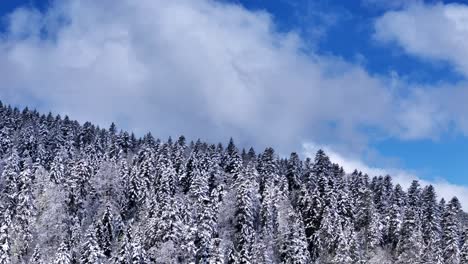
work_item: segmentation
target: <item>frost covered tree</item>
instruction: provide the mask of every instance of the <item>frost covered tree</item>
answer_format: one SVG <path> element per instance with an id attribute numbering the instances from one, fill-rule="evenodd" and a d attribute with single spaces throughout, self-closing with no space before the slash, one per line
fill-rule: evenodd
<path id="1" fill-rule="evenodd" d="M 465 229 L 463 237 L 463 243 L 462 247 L 460 251 L 460 264 L 468 264 L 468 231 L 465 227 Z"/>
<path id="2" fill-rule="evenodd" d="M 3 214 L 0 219 L 0 264 L 7 264 L 11 263 L 11 239 L 10 234 L 11 224 L 11 220 L 9 215 L 10 213 L 7 209 Z"/>
<path id="3" fill-rule="evenodd" d="M 238 182 L 238 188 L 236 196 L 236 207 L 235 242 L 235 247 L 238 254 L 238 263 L 244 264 L 253 262 L 253 247 L 255 239 L 254 218 L 254 212 L 253 195 L 252 182 L 256 176 L 256 169 L 251 165 L 249 165 L 245 172 L 240 174 L 237 180 Z"/>
<path id="4" fill-rule="evenodd" d="M 421 192 L 419 183 L 417 181 L 413 181 L 407 193 L 408 198 L 404 214 L 397 251 L 398 257 L 397 263 L 417 263 L 421 260 L 423 245 L 423 240 L 421 231 L 420 206 L 420 196 Z"/>
<path id="5" fill-rule="evenodd" d="M 27 255 L 30 249 L 30 245 L 33 239 L 33 225 L 35 217 L 35 213 L 32 181 L 33 175 L 30 169 L 26 168 L 20 173 L 17 186 L 18 188 L 16 212 L 15 216 L 13 219 L 13 229 L 15 232 L 15 241 L 13 249 L 15 255 L 20 259 L 21 259 Z"/>
<path id="6" fill-rule="evenodd" d="M 42 260 L 42 256 L 39 247 L 36 246 L 36 247 L 30 259 L 29 263 L 34 264 L 42 264 L 45 262 Z"/>
<path id="7" fill-rule="evenodd" d="M 451 264 L 455 264 L 460 262 L 460 247 L 461 237 L 460 214 L 461 206 L 457 198 L 452 198 L 447 205 L 443 218 L 444 233 L 443 234 L 443 253 L 444 263 Z"/>
<path id="8" fill-rule="evenodd" d="M 311 262 L 307 241 L 305 235 L 303 223 L 301 217 L 291 210 L 287 218 L 288 222 L 288 228 L 289 228 L 286 232 L 284 242 L 283 258 L 282 263 L 290 263 L 305 264 Z"/>
<path id="9" fill-rule="evenodd" d="M 0 264 L 41 263 L 73 264 L 78 263 L 193 263 L 197 264 L 246 263 L 324 263 L 328 264 L 367 263 L 399 263 L 458 264 L 467 262 L 466 216 L 456 198 L 446 203 L 443 199 L 437 204 L 437 190 L 432 186 L 422 186 L 414 181 L 406 192 L 388 176 L 369 175 L 356 171 L 347 174 L 339 164 L 333 164 L 324 151 L 318 151 L 314 157 L 301 160 L 296 152 L 285 158 L 269 146 L 258 155 L 254 148 L 235 145 L 232 139 L 226 144 L 212 144 L 199 140 L 187 143 L 186 138 L 161 140 L 148 133 L 139 139 L 130 131 L 119 130 L 115 124 L 105 130 L 89 122 L 79 123 L 66 116 L 42 115 L 35 110 L 14 108 L 0 103 Z"/>
<path id="10" fill-rule="evenodd" d="M 105 256 L 98 244 L 95 235 L 95 231 L 93 226 L 91 226 L 88 231 L 88 232 L 84 238 L 85 241 L 82 247 L 80 262 L 80 263 L 87 264 L 100 264 L 105 263 L 104 260 L 105 260 Z"/>
<path id="11" fill-rule="evenodd" d="M 72 258 L 70 255 L 68 247 L 65 243 L 62 243 L 58 249 L 53 263 L 56 264 L 71 264 L 72 262 Z"/>
<path id="12" fill-rule="evenodd" d="M 114 219 L 113 215 L 111 211 L 111 206 L 107 205 L 104 213 L 102 217 L 101 221 L 98 226 L 99 227 L 101 232 L 100 233 L 101 235 L 97 239 L 102 250 L 104 255 L 109 258 L 111 255 L 112 251 L 112 247 L 114 236 Z"/>
<path id="13" fill-rule="evenodd" d="M 428 185 L 430 186 L 425 187 L 422 193 L 421 222 L 421 228 L 423 243 L 423 250 L 422 261 L 425 263 L 441 263 L 442 261 L 441 243 L 442 243 L 441 217 L 439 213 L 435 191 L 433 185 Z"/>

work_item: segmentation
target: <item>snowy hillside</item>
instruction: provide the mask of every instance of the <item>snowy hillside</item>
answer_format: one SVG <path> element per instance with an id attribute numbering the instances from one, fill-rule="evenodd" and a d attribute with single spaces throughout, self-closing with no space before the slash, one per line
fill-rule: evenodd
<path id="1" fill-rule="evenodd" d="M 416 181 L 405 191 L 388 176 L 368 175 L 356 171 L 347 175 L 338 164 L 332 164 L 324 151 L 318 151 L 314 160 L 302 159 L 294 152 L 286 159 L 279 157 L 271 147 L 262 151 L 238 149 L 232 140 L 226 145 L 201 142 L 187 142 L 183 136 L 176 139 L 160 140 L 149 134 L 139 139 L 113 125 L 108 129 L 99 128 L 90 123 L 81 124 L 66 117 L 46 115 L 26 109 L 20 110 L 1 105 L 0 110 L 0 263 L 136 263 L 367 263 L 468 263 L 468 237 L 462 224 L 463 215 L 459 201 L 455 197 L 449 201 L 439 200 L 433 186 L 422 186 Z"/>

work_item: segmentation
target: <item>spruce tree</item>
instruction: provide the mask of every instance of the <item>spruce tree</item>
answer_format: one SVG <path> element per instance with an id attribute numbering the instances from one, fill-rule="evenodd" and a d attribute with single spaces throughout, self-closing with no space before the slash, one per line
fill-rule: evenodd
<path id="1" fill-rule="evenodd" d="M 468 264 L 468 229 L 466 228 L 465 228 L 463 240 L 463 244 L 460 251 L 460 264 Z"/>
<path id="2" fill-rule="evenodd" d="M 241 173 L 238 178 L 238 188 L 236 196 L 236 219 L 235 230 L 236 241 L 235 239 L 236 250 L 239 254 L 238 263 L 246 264 L 247 263 L 251 263 L 253 259 L 253 245 L 255 237 L 254 222 L 254 208 L 252 200 L 253 193 L 252 186 L 252 181 L 256 176 L 255 168 L 250 164 L 244 173 Z"/>
<path id="3" fill-rule="evenodd" d="M 287 172 L 286 176 L 288 180 L 288 187 L 289 191 L 297 190 L 299 189 L 302 182 L 301 180 L 302 174 L 302 164 L 297 153 L 293 152 L 291 154 L 287 164 Z"/>
<path id="4" fill-rule="evenodd" d="M 284 259 L 284 263 L 289 263 L 306 264 L 311 262 L 310 255 L 308 249 L 308 244 L 305 235 L 303 223 L 301 217 L 291 210 L 288 216 L 288 222 L 289 228 L 288 232 L 286 236 L 286 241 L 284 241 L 286 250 Z"/>
<path id="5" fill-rule="evenodd" d="M 442 235 L 441 224 L 441 219 L 438 208 L 435 191 L 432 185 L 428 185 L 430 186 L 425 187 L 422 193 L 421 224 L 421 229 L 424 246 L 422 260 L 426 263 L 437 263 L 442 259 L 441 252 Z"/>
<path id="6" fill-rule="evenodd" d="M 460 237 L 461 233 L 460 226 L 461 228 L 459 214 L 460 214 L 461 206 L 458 199 L 455 197 L 448 202 L 443 218 L 443 224 L 444 228 L 443 237 L 443 257 L 446 264 L 456 264 L 460 262 L 460 243 L 461 239 Z"/>
<path id="7" fill-rule="evenodd" d="M 42 257 L 39 246 L 36 246 L 35 250 L 34 250 L 29 262 L 31 264 L 42 264 L 45 262 L 42 259 Z"/>
<path id="8" fill-rule="evenodd" d="M 130 227 L 124 232 L 123 236 L 122 240 L 121 240 L 118 252 L 115 254 L 111 262 L 111 263 L 116 264 L 126 264 L 131 263 L 132 255 L 132 247 L 131 243 L 132 239 L 132 232 Z"/>
<path id="9" fill-rule="evenodd" d="M 11 262 L 11 234 L 10 236 L 11 225 L 10 212 L 6 209 L 0 219 L 0 264 L 10 264 Z"/>
<path id="10" fill-rule="evenodd" d="M 238 150 L 234 143 L 233 139 L 231 138 L 227 147 L 226 150 L 225 154 L 223 158 L 223 163 L 225 172 L 233 175 L 235 181 L 236 176 L 237 172 L 238 174 L 242 165 L 242 160 Z"/>
<path id="11" fill-rule="evenodd" d="M 18 179 L 18 190 L 17 201 L 16 214 L 13 220 L 13 230 L 15 230 L 16 241 L 15 245 L 16 251 L 15 253 L 20 259 L 27 255 L 30 249 L 30 245 L 33 239 L 33 226 L 35 214 L 33 191 L 32 181 L 33 175 L 30 169 L 27 168 L 21 172 Z"/>
<path id="12" fill-rule="evenodd" d="M 398 263 L 417 263 L 421 260 L 423 246 L 423 242 L 421 230 L 420 207 L 420 194 L 421 192 L 419 183 L 417 181 L 413 181 L 408 191 L 407 204 L 405 209 L 397 251 L 398 255 Z"/>
<path id="13" fill-rule="evenodd" d="M 58 249 L 57 250 L 54 260 L 53 264 L 70 264 L 72 263 L 72 259 L 69 253 L 69 250 L 66 244 L 62 242 L 62 243 Z"/>
<path id="14" fill-rule="evenodd" d="M 98 236 L 98 241 L 100 241 L 100 247 L 102 250 L 104 255 L 108 258 L 111 256 L 112 250 L 112 243 L 114 238 L 113 215 L 111 211 L 111 206 L 108 204 L 102 217 L 101 220 L 100 224 L 102 235 L 100 238 Z"/>
<path id="15" fill-rule="evenodd" d="M 85 237 L 85 241 L 83 245 L 82 246 L 81 254 L 80 263 L 85 264 L 100 264 L 105 263 L 104 260 L 106 258 L 98 244 L 95 235 L 94 231 L 94 227 L 91 226 L 88 231 L 88 232 Z"/>
<path id="16" fill-rule="evenodd" d="M 146 252 L 144 248 L 142 247 L 140 237 L 138 234 L 136 234 L 133 239 L 132 243 L 131 244 L 132 249 L 131 264 L 145 264 L 149 263 L 148 261 Z"/>
<path id="17" fill-rule="evenodd" d="M 403 221 L 403 216 L 405 201 L 405 194 L 400 185 L 398 184 L 394 187 L 394 191 L 391 198 L 389 211 L 389 215 L 388 228 L 384 231 L 386 234 L 390 248 L 391 250 L 393 254 L 395 250 L 400 237 L 401 225 Z"/>

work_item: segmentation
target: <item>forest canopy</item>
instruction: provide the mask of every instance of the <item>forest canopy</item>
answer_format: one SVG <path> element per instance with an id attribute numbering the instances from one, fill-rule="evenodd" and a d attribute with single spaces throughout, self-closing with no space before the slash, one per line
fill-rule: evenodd
<path id="1" fill-rule="evenodd" d="M 140 138 L 126 131 L 118 130 L 114 123 L 106 130 L 87 122 L 83 124 L 65 117 L 41 114 L 34 110 L 14 108 L 0 103 L 0 264 L 13 263 L 211 263 L 380 263 L 437 263 L 468 264 L 468 236 L 460 203 L 456 197 L 449 200 L 439 199 L 433 186 L 422 186 L 415 180 L 407 190 L 393 181 L 390 175 L 370 175 L 357 171 L 347 174 L 339 164 L 333 164 L 321 149 L 313 159 L 303 159 L 295 152 L 286 158 L 278 156 L 272 147 L 262 151 L 239 149 L 232 140 L 226 145 L 198 141 L 188 143 L 183 135 L 175 139 L 159 140 L 149 133 Z"/>

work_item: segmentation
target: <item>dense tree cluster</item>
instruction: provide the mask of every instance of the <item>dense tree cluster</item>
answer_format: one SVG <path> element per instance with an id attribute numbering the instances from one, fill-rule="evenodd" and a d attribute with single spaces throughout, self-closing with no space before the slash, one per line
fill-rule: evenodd
<path id="1" fill-rule="evenodd" d="M 279 157 L 271 147 L 260 153 L 238 149 L 232 140 L 226 145 L 211 145 L 201 141 L 187 143 L 183 135 L 176 140 L 161 141 L 148 134 L 141 138 L 117 129 L 113 124 L 106 130 L 89 123 L 80 124 L 66 117 L 43 115 L 27 109 L 21 110 L 0 104 L 0 264 L 15 263 L 53 263 L 57 264 L 84 263 L 140 264 L 145 263 L 295 263 L 334 263 L 338 264 L 365 263 L 397 263 L 468 264 L 468 233 L 463 224 L 463 214 L 458 198 L 439 201 L 433 186 L 422 186 L 415 180 L 406 191 L 389 176 L 370 177 L 357 171 L 347 175 L 340 166 L 332 163 L 323 151 L 318 151 L 314 159 L 301 160 L 295 152 L 288 158 Z"/>

